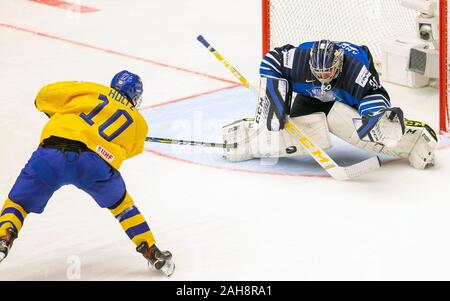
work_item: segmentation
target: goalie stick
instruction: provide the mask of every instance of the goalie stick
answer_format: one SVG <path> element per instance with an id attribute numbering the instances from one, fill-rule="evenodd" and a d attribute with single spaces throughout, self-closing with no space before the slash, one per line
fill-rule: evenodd
<path id="1" fill-rule="evenodd" d="M 232 66 L 228 61 L 224 59 L 222 55 L 213 48 L 206 40 L 202 35 L 197 36 L 197 40 L 215 56 L 219 61 L 223 63 L 225 67 L 233 73 L 233 74 L 245 87 L 250 88 L 250 83 Z"/>
<path id="2" fill-rule="evenodd" d="M 340 166 L 321 148 L 316 144 L 296 125 L 292 121 L 287 115 L 285 127 L 287 131 L 308 153 L 331 177 L 337 180 L 347 180 L 355 178 L 374 170 L 380 168 L 381 164 L 380 159 L 376 156 L 355 164 L 346 167 Z M 197 38 L 211 53 L 229 69 L 244 86 L 252 90 L 256 95 L 260 95 L 256 91 L 242 75 L 227 61 L 218 53 L 216 49 L 211 46 L 201 34 Z"/>

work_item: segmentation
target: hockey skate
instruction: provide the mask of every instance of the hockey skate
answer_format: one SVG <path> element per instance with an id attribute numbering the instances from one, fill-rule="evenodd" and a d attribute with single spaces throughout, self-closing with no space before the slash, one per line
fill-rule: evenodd
<path id="1" fill-rule="evenodd" d="M 147 243 L 143 242 L 135 249 L 140 253 L 148 260 L 149 267 L 152 269 L 155 269 L 162 272 L 167 276 L 171 276 L 175 268 L 175 265 L 172 260 L 172 254 L 168 251 L 161 251 L 154 245 L 149 248 Z"/>
<path id="2" fill-rule="evenodd" d="M 13 242 L 17 237 L 17 231 L 12 228 L 8 228 L 6 231 L 6 236 L 0 237 L 0 262 L 1 262 L 7 257 L 9 250 L 12 246 Z"/>

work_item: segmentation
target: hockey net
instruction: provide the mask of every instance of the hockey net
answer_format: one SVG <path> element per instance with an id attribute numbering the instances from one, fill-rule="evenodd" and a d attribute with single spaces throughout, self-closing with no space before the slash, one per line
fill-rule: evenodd
<path id="1" fill-rule="evenodd" d="M 375 61 L 381 61 L 382 50 L 381 45 L 383 40 L 407 35 L 416 36 L 416 26 L 415 19 L 417 12 L 401 5 L 401 0 L 266 0 L 262 0 L 263 56 L 272 48 L 287 44 L 297 45 L 301 42 L 322 39 L 349 41 L 359 44 L 368 46 L 371 51 Z M 448 103 L 450 90 L 448 83 L 450 78 L 448 44 L 449 36 L 447 26 L 448 15 L 447 0 L 440 0 L 440 127 L 441 131 L 448 132 L 449 126 L 449 107 Z"/>
<path id="2" fill-rule="evenodd" d="M 450 57 L 449 44 L 450 37 L 448 27 L 448 22 L 450 15 L 448 7 L 448 0 L 440 0 L 440 125 L 441 131 L 448 133 L 450 128 L 449 125 L 450 107 L 449 103 L 450 99 Z"/>

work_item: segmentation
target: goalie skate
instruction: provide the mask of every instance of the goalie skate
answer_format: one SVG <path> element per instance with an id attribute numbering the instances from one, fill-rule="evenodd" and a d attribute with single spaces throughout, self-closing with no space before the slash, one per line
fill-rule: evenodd
<path id="1" fill-rule="evenodd" d="M 149 268 L 157 270 L 163 273 L 168 277 L 172 275 L 175 268 L 175 265 L 172 260 L 172 254 L 168 251 L 161 251 L 154 245 L 149 248 L 147 243 L 143 242 L 138 246 L 136 250 L 144 256 L 148 260 Z"/>

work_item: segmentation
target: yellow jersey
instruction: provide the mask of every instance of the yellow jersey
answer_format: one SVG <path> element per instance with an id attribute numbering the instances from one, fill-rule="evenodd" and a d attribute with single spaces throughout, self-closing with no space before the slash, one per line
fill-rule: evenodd
<path id="1" fill-rule="evenodd" d="M 51 136 L 56 136 L 82 142 L 91 150 L 95 152 L 117 170 L 124 160 L 141 153 L 144 147 L 144 143 L 148 130 L 146 121 L 134 106 L 123 96 L 115 90 L 109 87 L 94 83 L 84 82 L 57 82 L 43 87 L 39 92 L 36 98 L 36 106 L 38 110 L 47 114 L 51 118 L 43 129 L 40 142 Z"/>

